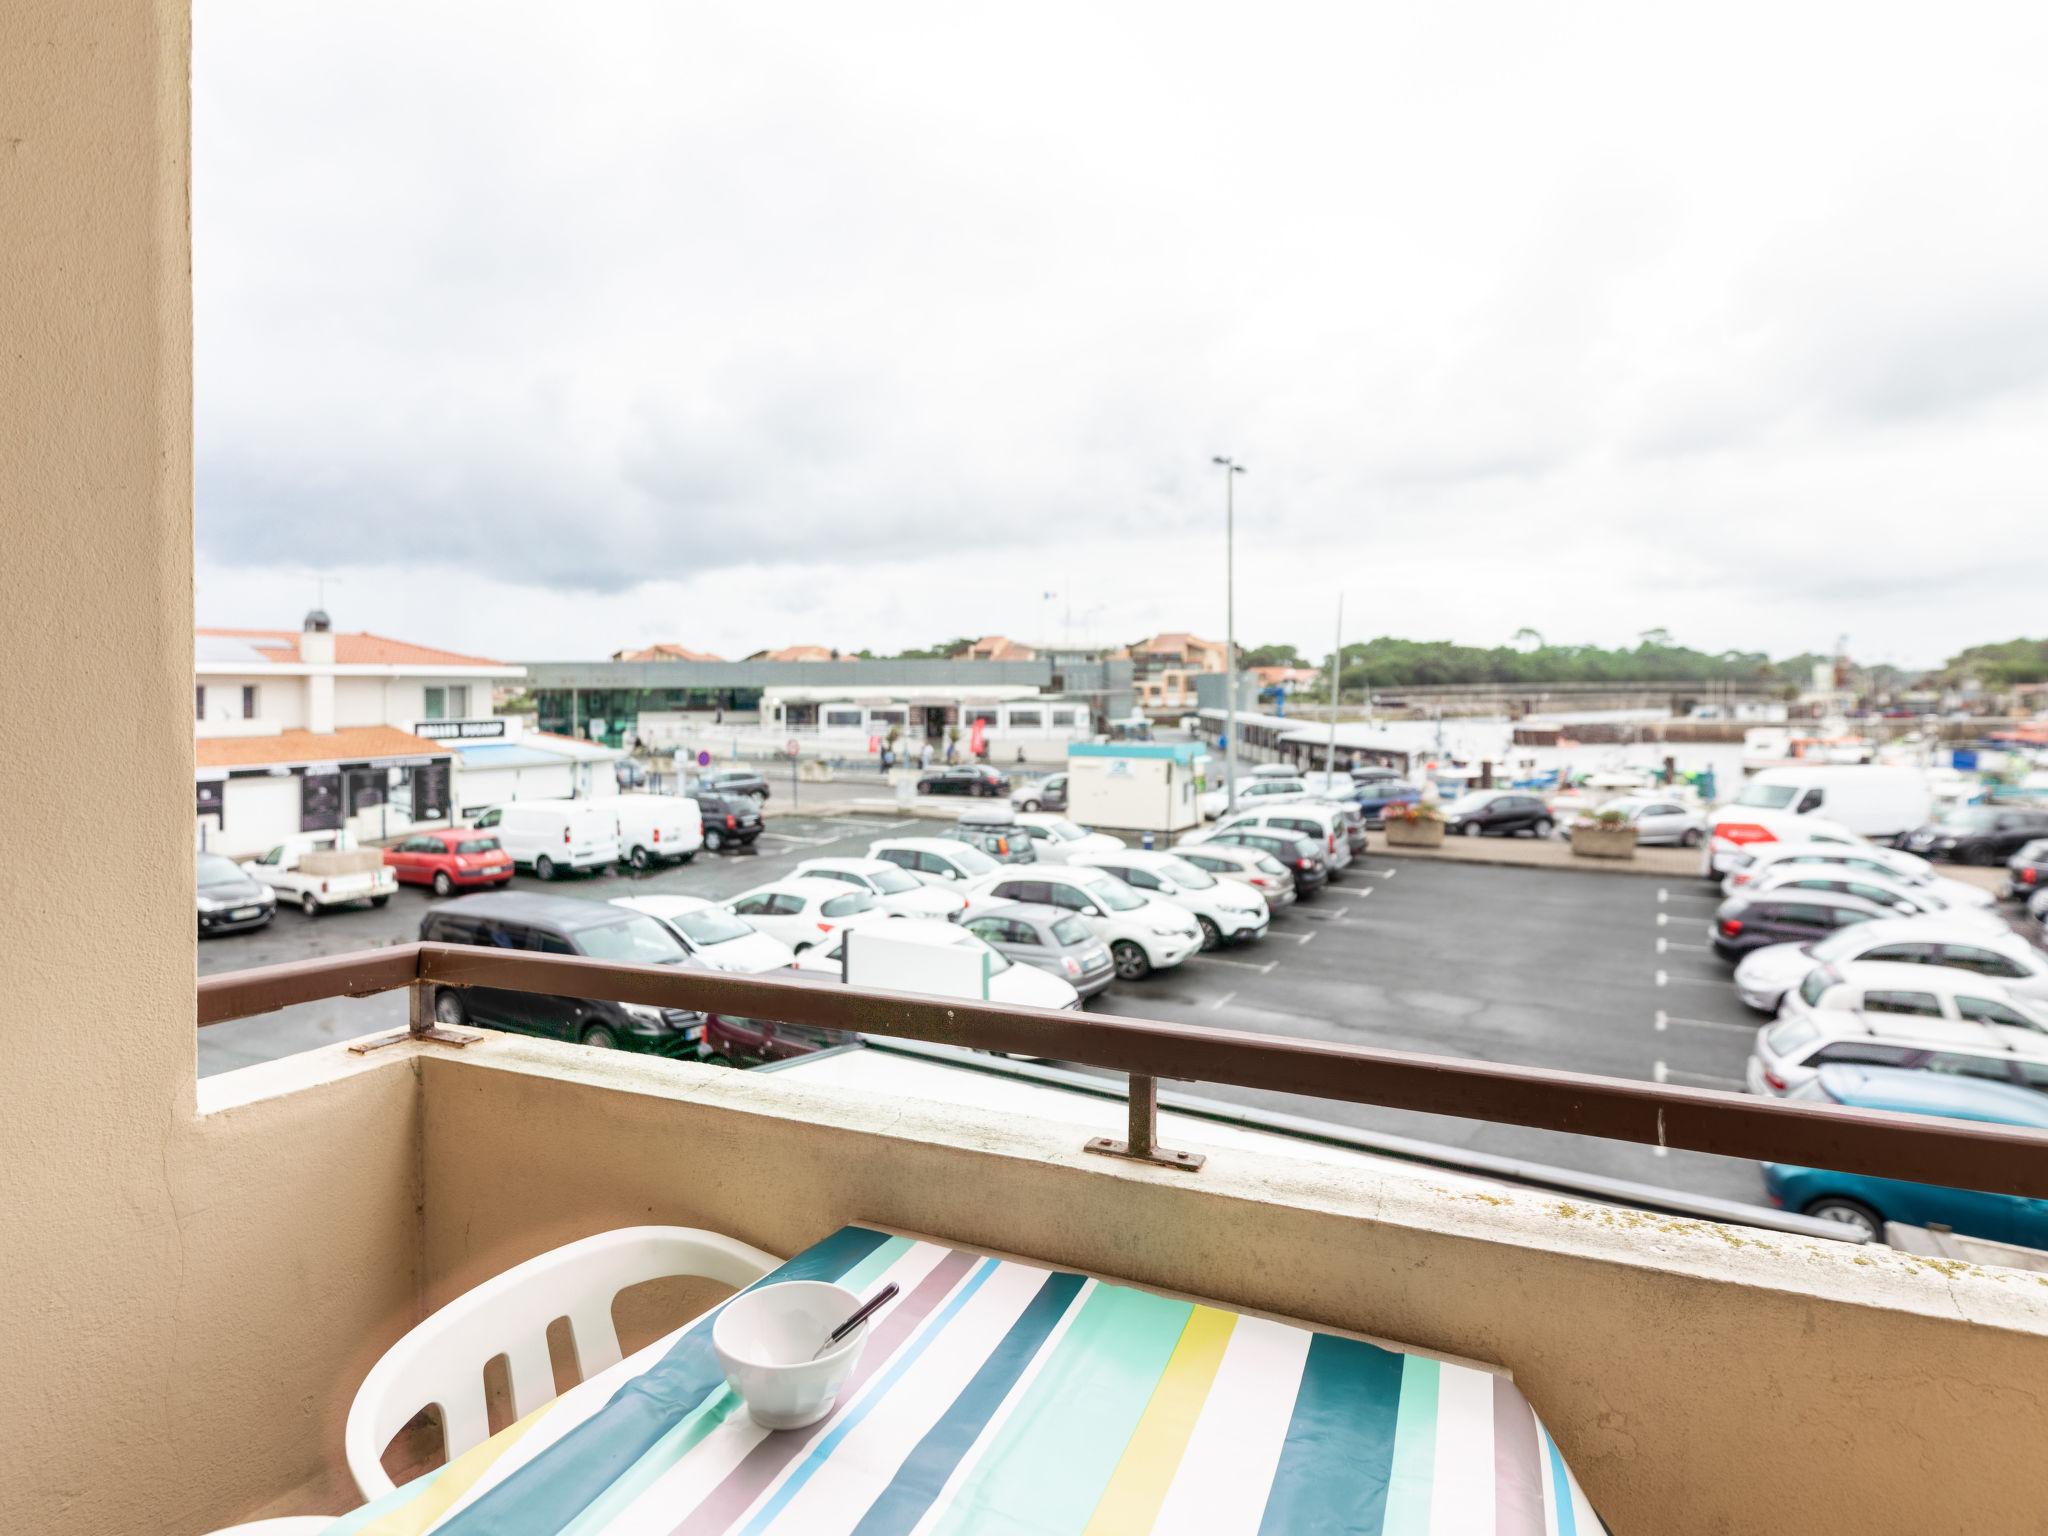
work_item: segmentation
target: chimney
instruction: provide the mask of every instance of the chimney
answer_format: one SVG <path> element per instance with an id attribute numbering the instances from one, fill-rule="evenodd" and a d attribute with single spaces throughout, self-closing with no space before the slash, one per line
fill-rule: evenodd
<path id="1" fill-rule="evenodd" d="M 334 687 L 335 642 L 329 616 L 320 608 L 306 614 L 299 649 L 301 662 L 314 669 L 307 677 L 307 729 L 317 734 L 331 733 L 335 730 Z"/>

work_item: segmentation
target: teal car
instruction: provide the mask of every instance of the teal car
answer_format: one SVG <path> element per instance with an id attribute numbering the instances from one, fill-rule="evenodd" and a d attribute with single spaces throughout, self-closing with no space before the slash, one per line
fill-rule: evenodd
<path id="1" fill-rule="evenodd" d="M 1881 1240 L 1886 1220 L 1922 1227 L 1937 1222 L 1961 1234 L 2048 1250 L 2048 1200 L 1959 1189 L 1765 1162 L 1760 1168 L 1771 1203 L 1786 1210 L 1843 1223 Z M 1798 1096 L 1857 1108 L 1922 1114 L 2048 1130 L 2048 1093 L 1999 1082 L 1935 1072 L 1831 1063 Z"/>

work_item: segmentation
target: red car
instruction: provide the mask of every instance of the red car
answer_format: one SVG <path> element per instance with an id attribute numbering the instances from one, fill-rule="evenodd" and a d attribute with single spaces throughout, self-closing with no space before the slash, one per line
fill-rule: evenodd
<path id="1" fill-rule="evenodd" d="M 510 883 L 514 863 L 495 835 L 464 828 L 412 834 L 384 850 L 384 861 L 400 883 L 430 885 L 437 895 L 448 896 L 458 889 L 485 889 Z"/>

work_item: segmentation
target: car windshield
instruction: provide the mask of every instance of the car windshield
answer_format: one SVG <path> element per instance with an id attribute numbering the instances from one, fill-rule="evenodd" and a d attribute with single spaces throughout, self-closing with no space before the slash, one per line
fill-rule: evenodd
<path id="1" fill-rule="evenodd" d="M 1069 842 L 1079 840 L 1087 836 L 1086 830 L 1069 820 L 1057 819 L 1041 823 L 1042 827 L 1060 841 Z"/>
<path id="2" fill-rule="evenodd" d="M 996 862 L 971 847 L 961 846 L 948 849 L 948 855 L 957 865 L 971 876 L 984 875 L 1000 868 Z"/>
<path id="3" fill-rule="evenodd" d="M 1119 912 L 1136 910 L 1144 905 L 1145 900 L 1113 877 L 1106 877 L 1100 880 L 1080 882 L 1090 897 L 1106 909 Z"/>
<path id="4" fill-rule="evenodd" d="M 575 941 L 579 952 L 587 957 L 629 963 L 675 963 L 685 959 L 686 952 L 677 938 L 665 925 L 648 916 L 636 915 L 617 922 L 577 931 Z"/>
<path id="5" fill-rule="evenodd" d="M 1182 859 L 1173 859 L 1161 862 L 1157 871 L 1165 875 L 1178 885 L 1194 890 L 1208 889 L 1216 884 L 1215 878 L 1207 872 Z"/>
<path id="6" fill-rule="evenodd" d="M 919 882 L 895 865 L 891 864 L 866 875 L 873 889 L 882 894 L 898 894 L 919 889 Z"/>
<path id="7" fill-rule="evenodd" d="M 1051 926 L 1051 934 L 1059 944 L 1069 947 L 1084 945 L 1092 941 L 1092 934 L 1081 920 L 1072 916 L 1061 916 Z"/>
<path id="8" fill-rule="evenodd" d="M 1736 797 L 1735 804 L 1748 807 L 1767 809 L 1784 809 L 1797 798 L 1799 791 L 1796 786 L 1751 783 Z"/>
<path id="9" fill-rule="evenodd" d="M 478 854 L 499 851 L 501 844 L 497 838 L 486 838 L 466 839 L 458 841 L 455 851 L 459 854 Z"/>
<path id="10" fill-rule="evenodd" d="M 1269 853 L 1260 853 L 1256 862 L 1255 867 L 1261 872 L 1269 875 L 1280 876 L 1287 874 L 1286 867 Z"/>
<path id="11" fill-rule="evenodd" d="M 1462 795 L 1452 802 L 1446 809 L 1452 812 L 1461 812 L 1479 809 L 1493 802 L 1498 796 L 1493 791 L 1473 791 Z"/>
<path id="12" fill-rule="evenodd" d="M 1796 1017 L 1771 1026 L 1766 1032 L 1767 1043 L 1776 1055 L 1783 1057 L 1810 1043 L 1822 1033 L 1820 1027 L 1809 1018 Z"/>
<path id="13" fill-rule="evenodd" d="M 747 937 L 757 931 L 743 920 L 719 908 L 710 907 L 677 915 L 669 921 L 691 941 L 701 946 L 713 946 Z"/>
<path id="14" fill-rule="evenodd" d="M 248 877 L 236 864 L 222 856 L 211 854 L 199 854 L 197 861 L 197 884 L 203 887 L 245 882 Z"/>

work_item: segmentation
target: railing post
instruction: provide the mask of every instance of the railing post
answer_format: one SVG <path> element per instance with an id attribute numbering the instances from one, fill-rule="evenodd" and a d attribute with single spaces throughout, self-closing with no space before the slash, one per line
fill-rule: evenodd
<path id="1" fill-rule="evenodd" d="M 1157 1079 L 1150 1075 L 1133 1073 L 1128 1078 L 1128 1138 L 1124 1141 L 1098 1137 L 1086 1143 L 1085 1151 L 1141 1161 L 1192 1172 L 1200 1168 L 1206 1160 L 1206 1155 L 1158 1147 L 1156 1137 Z"/>
<path id="2" fill-rule="evenodd" d="M 449 1028 L 438 1023 L 433 1012 L 435 984 L 417 979 L 408 986 L 408 1028 L 404 1030 L 351 1043 L 348 1048 L 352 1053 L 361 1054 L 387 1046 L 413 1041 L 429 1041 L 460 1047 L 484 1038 L 476 1032 Z"/>

